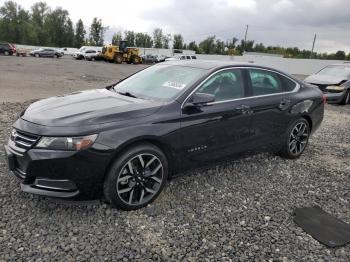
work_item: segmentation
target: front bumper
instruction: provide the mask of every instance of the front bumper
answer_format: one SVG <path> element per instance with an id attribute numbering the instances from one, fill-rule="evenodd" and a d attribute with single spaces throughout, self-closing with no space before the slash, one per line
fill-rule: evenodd
<path id="1" fill-rule="evenodd" d="M 327 99 L 327 103 L 332 103 L 336 104 L 341 103 L 344 98 L 346 94 L 346 91 L 342 91 L 344 92 L 334 93 L 332 93 L 324 92 L 324 96 L 325 95 Z"/>
<path id="2" fill-rule="evenodd" d="M 112 156 L 111 152 L 107 150 L 102 151 L 92 147 L 87 150 L 83 150 L 78 152 L 71 151 L 46 150 L 31 148 L 23 154 L 19 154 L 9 140 L 9 145 L 5 145 L 5 152 L 10 172 L 13 175 L 20 181 L 22 191 L 49 197 L 88 200 L 100 198 L 103 193 L 103 186 L 104 176 Z"/>

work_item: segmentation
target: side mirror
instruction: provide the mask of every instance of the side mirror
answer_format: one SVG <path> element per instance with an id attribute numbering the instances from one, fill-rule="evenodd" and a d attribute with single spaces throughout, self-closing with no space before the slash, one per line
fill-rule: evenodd
<path id="1" fill-rule="evenodd" d="M 215 100 L 215 96 L 211 94 L 201 93 L 195 93 L 188 102 L 187 105 L 192 106 L 199 107 L 197 106 L 202 106 L 208 103 L 214 102 Z"/>

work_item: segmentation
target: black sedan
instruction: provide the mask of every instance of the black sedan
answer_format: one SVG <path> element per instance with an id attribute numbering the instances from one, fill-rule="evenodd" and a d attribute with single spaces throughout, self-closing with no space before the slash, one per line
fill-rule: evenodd
<path id="1" fill-rule="evenodd" d="M 330 65 L 322 69 L 318 72 L 308 77 L 303 81 L 313 84 L 319 87 L 326 97 L 329 103 L 344 104 L 342 105 L 350 104 L 350 63 L 346 63 L 342 64 Z"/>
<path id="2" fill-rule="evenodd" d="M 153 201 L 160 193 L 166 182 L 173 174 L 195 167 L 217 161 L 249 151 L 262 150 L 273 151 L 284 157 L 292 159 L 299 157 L 307 146 L 309 137 L 319 126 L 322 121 L 324 112 L 324 101 L 321 91 L 286 74 L 274 69 L 248 64 L 200 61 L 178 61 L 159 64 L 148 68 L 106 88 L 79 92 L 45 99 L 31 104 L 14 124 L 10 138 L 5 148 L 10 170 L 21 182 L 22 191 L 46 196 L 73 199 L 89 199 L 104 196 L 112 205 L 125 210 L 137 209 Z"/>
<path id="3" fill-rule="evenodd" d="M 50 48 L 43 48 L 35 50 L 34 50 L 30 52 L 30 55 L 36 57 L 47 57 L 58 58 L 63 56 L 65 54 L 61 51 L 60 51 Z"/>

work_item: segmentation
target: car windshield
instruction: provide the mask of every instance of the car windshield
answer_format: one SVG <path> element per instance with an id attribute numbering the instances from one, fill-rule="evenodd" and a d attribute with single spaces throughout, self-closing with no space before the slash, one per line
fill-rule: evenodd
<path id="1" fill-rule="evenodd" d="M 143 70 L 121 82 L 114 87 L 114 90 L 119 93 L 128 93 L 129 95 L 144 99 L 167 101 L 171 100 L 192 84 L 199 78 L 205 74 L 208 71 L 204 69 L 174 65 L 156 65 Z"/>
<path id="2" fill-rule="evenodd" d="M 317 73 L 319 75 L 324 75 L 338 77 L 346 79 L 349 79 L 350 77 L 350 66 L 346 66 L 338 65 L 336 66 L 327 66 Z"/>

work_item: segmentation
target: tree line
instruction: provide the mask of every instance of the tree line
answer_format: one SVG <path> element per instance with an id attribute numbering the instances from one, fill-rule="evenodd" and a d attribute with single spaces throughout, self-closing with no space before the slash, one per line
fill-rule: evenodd
<path id="1" fill-rule="evenodd" d="M 26 10 L 13 1 L 6 1 L 0 9 L 0 40 L 20 44 L 43 46 L 72 47 L 80 47 L 84 45 L 89 45 L 102 46 L 104 43 L 104 35 L 108 27 L 103 26 L 102 20 L 95 17 L 92 22 L 87 33 L 86 27 L 80 18 L 74 25 L 69 16 L 69 12 L 59 7 L 55 9 L 51 9 L 45 2 L 38 2 L 33 5 L 30 10 Z M 350 60 L 350 55 L 341 50 L 334 53 L 313 53 L 309 50 L 304 49 L 302 50 L 297 47 L 266 46 L 262 43 L 256 43 L 252 40 L 246 41 L 233 37 L 229 40 L 224 41 L 218 38 L 214 35 L 206 38 L 198 43 L 194 41 L 186 43 L 182 35 L 178 34 L 171 35 L 163 32 L 162 28 L 155 28 L 152 34 L 127 30 L 122 33 L 121 31 L 115 33 L 112 38 L 112 44 L 116 45 L 121 40 L 126 40 L 129 46 L 162 48 L 168 49 L 172 46 L 175 50 L 187 49 L 192 50 L 199 54 L 241 55 L 244 52 L 258 52 L 283 55 L 283 57 L 294 58 L 310 58 L 344 60 Z"/>

